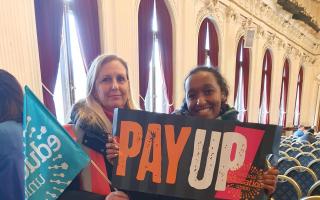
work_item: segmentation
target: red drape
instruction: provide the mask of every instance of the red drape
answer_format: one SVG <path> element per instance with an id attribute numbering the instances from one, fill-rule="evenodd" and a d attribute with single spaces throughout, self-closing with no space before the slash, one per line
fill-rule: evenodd
<path id="1" fill-rule="evenodd" d="M 244 92 L 244 106 L 246 110 L 247 110 L 247 102 L 248 90 L 249 76 L 250 56 L 249 49 L 247 48 L 243 48 L 242 50 L 243 56 L 243 60 L 242 64 L 243 74 L 244 88 L 243 86 Z M 235 101 L 237 96 L 238 84 L 239 80 L 240 64 L 240 57 L 241 47 L 244 47 L 244 37 L 241 37 L 238 44 L 236 58 L 236 67 L 235 80 L 234 101 Z M 244 121 L 246 122 L 248 121 L 247 116 L 247 111 L 246 111 L 244 115 Z"/>
<path id="2" fill-rule="evenodd" d="M 148 85 L 149 68 L 149 64 L 152 52 L 153 33 L 151 28 L 152 24 L 153 2 L 154 1 L 146 0 L 142 0 L 140 3 L 139 7 L 138 20 L 139 42 L 139 85 L 140 95 L 144 98 L 146 94 Z M 144 103 L 140 98 L 140 107 L 144 109 Z"/>
<path id="3" fill-rule="evenodd" d="M 244 120 L 246 123 L 248 120 L 248 108 L 247 104 L 248 100 L 248 96 L 249 80 L 249 75 L 250 59 L 250 55 L 249 48 L 244 48 L 243 51 L 243 68 L 244 92 L 244 103 L 246 111 L 245 113 Z"/>
<path id="4" fill-rule="evenodd" d="M 206 18 L 205 18 L 201 24 L 198 37 L 198 64 L 201 65 L 205 64 L 206 52 L 205 48 L 206 30 L 207 25 L 208 23 L 209 33 L 209 56 L 212 63 L 214 67 L 218 67 L 219 61 L 218 63 L 219 50 L 219 46 L 217 33 L 213 23 L 212 23 L 210 19 Z"/>
<path id="5" fill-rule="evenodd" d="M 79 30 L 80 46 L 83 57 L 86 70 L 88 70 L 93 59 L 99 55 L 101 51 L 100 43 L 99 21 L 97 0 L 77 0 L 72 2 L 70 6 L 74 13 L 78 29 Z"/>
<path id="6" fill-rule="evenodd" d="M 284 93 L 284 109 L 285 113 L 283 115 L 283 125 L 285 128 L 286 124 L 286 120 L 287 104 L 287 97 L 288 91 L 289 75 L 289 63 L 288 59 L 286 59 L 284 64 L 283 73 L 282 81 L 284 86 L 283 89 L 284 89 L 283 91 L 281 86 L 280 104 L 281 106 L 281 101 L 282 93 Z"/>
<path id="7" fill-rule="evenodd" d="M 303 67 L 301 66 L 299 71 L 299 75 L 298 79 L 297 88 L 299 87 L 299 92 L 300 90 L 299 97 L 296 98 L 299 98 L 299 113 L 298 120 L 298 124 L 300 124 L 301 108 L 301 99 L 302 93 L 303 77 Z"/>
<path id="8" fill-rule="evenodd" d="M 267 113 L 268 111 L 266 118 L 266 124 L 269 124 L 269 110 L 270 100 L 271 82 L 271 78 L 272 64 L 272 60 L 271 55 L 269 50 L 266 50 L 263 61 L 262 70 L 262 76 L 260 98 L 260 106 L 261 108 L 262 101 L 263 89 L 265 76 L 266 74 L 266 91 L 267 89 L 266 93 L 267 97 L 266 96 L 267 102 Z M 267 62 L 267 68 L 265 71 L 265 62 Z"/>
<path id="9" fill-rule="evenodd" d="M 152 28 L 153 0 L 141 0 L 139 7 L 138 25 L 139 31 L 139 71 L 140 77 L 139 82 L 140 96 L 145 97 L 147 91 L 148 83 L 149 69 L 149 65 L 151 58 L 153 38 Z M 162 0 L 156 0 L 157 8 L 158 30 L 158 36 L 161 49 L 162 60 L 169 103 L 172 103 L 173 81 L 173 74 L 172 43 L 172 26 L 170 16 L 164 1 Z M 140 104 L 141 108 L 144 108 L 144 102 L 140 99 Z M 173 111 L 173 106 L 171 106 L 169 111 Z"/>
<path id="10" fill-rule="evenodd" d="M 61 34 L 62 27 L 63 5 L 63 0 L 53 0 L 47 1 L 39 0 L 35 0 L 35 13 L 37 33 L 39 56 L 40 61 L 41 77 L 42 82 L 53 94 L 56 81 L 57 74 L 60 54 Z M 43 88 L 43 95 L 44 103 L 50 111 L 51 113 L 55 115 L 55 107 L 52 95 Z"/>
<path id="11" fill-rule="evenodd" d="M 167 8 L 165 4 L 165 1 L 161 0 L 157 0 L 157 8 L 159 32 L 158 38 L 161 45 L 161 52 L 163 64 L 163 68 L 164 72 L 168 98 L 170 104 L 174 103 L 172 97 L 173 89 L 173 51 L 172 30 L 172 25 L 170 16 Z M 173 104 L 170 108 L 169 112 L 172 112 L 174 109 Z"/>

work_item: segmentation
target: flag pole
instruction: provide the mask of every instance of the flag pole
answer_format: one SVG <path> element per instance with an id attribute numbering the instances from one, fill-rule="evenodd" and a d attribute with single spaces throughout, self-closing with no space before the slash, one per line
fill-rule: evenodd
<path id="1" fill-rule="evenodd" d="M 54 94 L 48 89 L 44 83 L 41 83 L 43 88 L 53 97 L 54 97 Z"/>
<path id="2" fill-rule="evenodd" d="M 92 164 L 104 179 L 108 182 L 111 187 L 112 185 L 112 184 L 110 180 L 108 178 L 102 171 L 96 163 L 92 160 L 90 160 L 90 164 Z M 115 191 L 118 191 L 117 188 L 113 187 Z"/>

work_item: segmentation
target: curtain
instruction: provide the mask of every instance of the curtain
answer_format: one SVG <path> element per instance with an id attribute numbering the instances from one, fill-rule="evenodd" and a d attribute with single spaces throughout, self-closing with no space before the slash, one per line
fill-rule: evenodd
<path id="1" fill-rule="evenodd" d="M 283 118 L 283 125 L 285 128 L 286 124 L 286 120 L 287 104 L 287 99 L 288 91 L 289 75 L 289 63 L 287 59 L 286 60 L 284 66 L 284 71 L 285 71 L 283 79 L 284 85 L 284 91 L 283 91 L 280 93 L 284 92 L 284 110 L 285 112 Z"/>
<path id="2" fill-rule="evenodd" d="M 263 96 L 264 85 L 265 75 L 265 68 L 266 56 L 266 52 L 263 59 L 262 70 L 262 76 L 261 83 L 260 98 L 260 107 L 261 107 Z"/>
<path id="3" fill-rule="evenodd" d="M 171 19 L 168 10 L 166 6 L 165 1 L 161 0 L 157 0 L 157 7 L 158 21 L 159 31 L 158 29 L 159 42 L 161 46 L 161 51 L 163 66 L 164 73 L 165 77 L 165 81 L 167 89 L 167 94 L 170 106 L 169 108 L 169 112 L 173 112 L 174 108 L 172 104 L 173 102 L 172 96 L 173 90 L 173 49 L 172 32 L 172 28 Z"/>
<path id="4" fill-rule="evenodd" d="M 247 99 L 248 95 L 249 81 L 249 75 L 250 59 L 250 55 L 249 48 L 243 48 L 243 70 L 244 90 L 244 103 L 246 111 L 245 113 L 244 120 L 246 123 L 248 120 L 248 105 L 247 107 L 248 97 Z M 243 42 L 244 44 L 244 39 Z"/>
<path id="5" fill-rule="evenodd" d="M 266 73 L 267 77 L 267 112 L 268 110 L 267 114 L 267 118 L 266 120 L 267 124 L 269 124 L 269 120 L 270 116 L 269 112 L 270 102 L 271 83 L 271 78 L 272 64 L 272 60 L 271 55 L 269 50 L 267 50 L 266 54 L 266 58 L 268 62 L 267 63 L 267 69 Z"/>
<path id="6" fill-rule="evenodd" d="M 52 93 L 54 93 L 54 90 L 57 76 L 59 61 L 60 52 L 61 36 L 62 27 L 63 7 L 63 0 L 53 0 L 47 1 L 39 0 L 35 0 L 35 13 L 38 45 L 40 65 L 41 75 L 41 79 L 44 86 Z M 43 95 L 44 103 L 51 113 L 55 115 L 55 107 L 53 97 L 47 90 L 43 88 Z"/>
<path id="7" fill-rule="evenodd" d="M 149 0 L 141 0 L 139 7 L 138 19 L 139 43 L 139 88 L 141 97 L 145 97 L 147 91 L 148 83 L 148 79 L 146 78 L 141 78 L 144 77 L 148 77 L 149 75 L 149 64 L 152 52 L 152 44 L 153 38 L 151 26 L 152 26 L 153 3 L 153 1 Z M 143 110 L 144 108 L 144 103 L 140 97 L 140 106 Z"/>
<path id="8" fill-rule="evenodd" d="M 219 50 L 219 46 L 217 33 L 213 24 L 210 19 L 206 18 L 205 18 L 201 24 L 198 37 L 198 64 L 200 65 L 205 64 L 206 50 L 205 50 L 206 30 L 207 25 L 208 23 L 209 33 L 209 39 L 210 37 L 209 44 L 209 55 L 211 62 L 212 63 L 214 67 L 218 67 L 219 61 L 218 63 Z"/>
<path id="9" fill-rule="evenodd" d="M 248 48 L 243 48 L 243 52 L 242 50 L 243 56 L 242 68 L 243 70 L 243 79 L 244 83 L 243 87 L 244 93 L 244 106 L 246 110 L 245 114 L 244 115 L 244 121 L 247 122 L 247 98 L 248 92 L 249 74 L 250 56 Z M 234 88 L 235 86 L 234 95 L 234 102 L 236 99 L 237 95 L 239 78 L 240 68 L 240 59 L 241 47 L 244 47 L 244 37 L 241 37 L 239 42 L 238 44 L 236 56 L 236 66 L 235 81 Z"/>
<path id="10" fill-rule="evenodd" d="M 206 31 L 207 17 L 201 24 L 199 31 L 198 38 L 198 64 L 200 65 L 205 64 L 205 58 L 206 56 L 205 47 Z"/>
<path id="11" fill-rule="evenodd" d="M 298 124 L 300 124 L 301 108 L 301 97 L 302 93 L 303 77 L 303 68 L 301 65 L 299 72 L 299 79 L 298 86 L 300 90 L 298 91 L 300 91 L 299 95 L 298 99 L 299 97 L 299 113 L 298 120 Z"/>
<path id="12" fill-rule="evenodd" d="M 265 75 L 266 77 L 266 94 L 267 106 L 266 124 L 269 124 L 269 112 L 270 98 L 271 76 L 272 62 L 271 55 L 269 51 L 270 50 L 267 50 L 264 56 L 263 63 L 262 69 L 263 68 L 262 72 L 262 76 L 260 98 L 260 107 L 261 107 L 263 96 L 264 85 Z M 265 64 L 267 61 L 267 69 L 265 69 Z"/>
<path id="13" fill-rule="evenodd" d="M 139 39 L 139 75 L 140 73 L 139 85 L 140 93 L 141 97 L 145 97 L 147 91 L 148 83 L 148 79 L 141 77 L 148 77 L 149 73 L 149 65 L 151 57 L 152 51 L 153 37 L 152 28 L 153 4 L 153 0 L 141 0 L 139 7 L 138 21 Z M 173 80 L 173 73 L 172 66 L 173 68 L 172 51 L 172 28 L 170 16 L 164 1 L 162 0 L 157 0 L 156 2 L 157 6 L 158 22 L 159 31 L 158 29 L 158 36 L 161 49 L 162 60 L 168 97 L 170 105 L 172 102 Z M 140 105 L 144 110 L 144 103 L 140 98 Z M 174 107 L 170 106 L 170 111 L 173 111 Z"/>
<path id="14" fill-rule="evenodd" d="M 238 88 L 239 77 L 240 69 L 240 60 L 241 46 L 243 41 L 243 37 L 242 37 L 239 42 L 238 44 L 236 56 L 236 66 L 235 77 L 235 81 L 234 88 L 235 86 L 234 93 L 234 101 L 236 100 Z"/>
<path id="15" fill-rule="evenodd" d="M 92 61 L 96 57 L 101 53 L 100 43 L 99 21 L 97 0 L 77 0 L 72 2 L 70 6 L 74 13 L 79 33 L 80 42 L 80 46 L 84 61 L 84 64 L 86 68 L 86 72 L 88 70 Z"/>

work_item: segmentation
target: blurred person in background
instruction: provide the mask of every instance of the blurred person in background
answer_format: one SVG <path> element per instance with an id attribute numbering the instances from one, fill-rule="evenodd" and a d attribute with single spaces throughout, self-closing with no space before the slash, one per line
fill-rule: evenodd
<path id="1" fill-rule="evenodd" d="M 298 142 L 305 141 L 311 142 L 309 143 L 311 144 L 317 141 L 316 137 L 314 135 L 314 130 L 315 129 L 312 128 L 308 129 L 300 138 L 299 136 Z"/>
<path id="2" fill-rule="evenodd" d="M 22 129 L 23 95 L 22 89 L 16 78 L 5 70 L 0 69 L 0 179 L 6 183 L 1 184 L 0 191 L 0 200 L 24 200 L 24 159 L 22 141 L 22 135 L 23 129 Z"/>

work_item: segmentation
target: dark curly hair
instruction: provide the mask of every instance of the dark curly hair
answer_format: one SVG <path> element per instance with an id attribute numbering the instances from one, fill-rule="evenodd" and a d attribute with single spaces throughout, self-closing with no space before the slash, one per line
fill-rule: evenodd
<path id="1" fill-rule="evenodd" d="M 217 68 L 205 66 L 206 65 L 198 65 L 189 72 L 184 81 L 184 91 L 185 89 L 185 85 L 187 80 L 190 76 L 199 72 L 207 72 L 212 74 L 216 79 L 222 93 L 225 97 L 226 98 L 222 100 L 222 106 L 221 104 L 222 109 L 227 106 L 226 103 L 229 93 L 229 88 L 226 81 Z M 188 111 L 186 100 L 184 97 L 183 102 L 183 103 L 180 109 L 184 112 Z"/>
<path id="2" fill-rule="evenodd" d="M 192 69 L 186 77 L 184 81 L 184 89 L 187 80 L 190 76 L 199 72 L 208 72 L 212 74 L 216 79 L 218 84 L 220 87 L 222 94 L 227 98 L 229 94 L 229 88 L 226 81 L 217 68 L 210 67 L 202 65 L 199 65 Z M 223 103 L 225 103 L 224 101 Z"/>
<path id="3" fill-rule="evenodd" d="M 15 77 L 8 72 L 4 70 L 0 69 L 0 122 L 2 122 L 12 120 L 18 122 L 22 122 L 23 102 L 23 92 L 21 87 L 19 83 Z"/>

